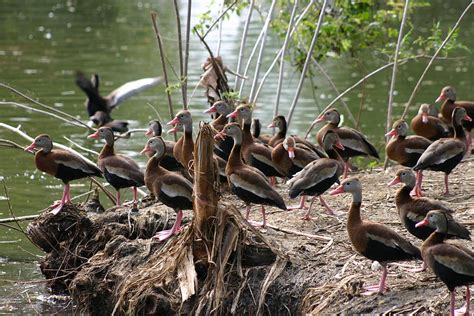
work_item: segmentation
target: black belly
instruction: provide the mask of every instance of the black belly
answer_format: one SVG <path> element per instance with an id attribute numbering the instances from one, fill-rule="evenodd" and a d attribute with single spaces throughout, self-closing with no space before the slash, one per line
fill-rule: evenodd
<path id="1" fill-rule="evenodd" d="M 107 171 L 105 168 L 104 173 L 105 178 L 109 184 L 110 184 L 117 190 L 130 187 L 137 186 L 137 187 L 143 185 L 143 184 L 136 183 L 135 181 L 128 179 L 123 178 Z"/>
<path id="2" fill-rule="evenodd" d="M 474 276 L 467 275 L 458 273 L 438 262 L 434 260 L 434 264 L 431 268 L 436 275 L 444 282 L 450 291 L 453 291 L 455 287 L 471 284 L 474 284 Z"/>
<path id="3" fill-rule="evenodd" d="M 340 156 L 346 160 L 352 157 L 359 156 L 368 156 L 365 152 L 359 151 L 348 147 L 344 147 L 344 150 L 338 149 L 336 149 Z"/>
<path id="4" fill-rule="evenodd" d="M 415 222 L 409 219 L 408 217 L 401 221 L 403 222 L 404 226 L 410 234 L 422 240 L 426 240 L 431 234 L 434 230 L 433 228 L 426 226 L 424 226 L 417 228 L 415 226 L 417 222 Z"/>
<path id="5" fill-rule="evenodd" d="M 444 162 L 440 164 L 433 164 L 423 169 L 427 169 L 435 171 L 441 171 L 446 173 L 447 174 L 451 173 L 451 172 L 461 161 L 464 155 L 462 153 L 457 155 L 452 158 L 447 160 Z"/>
<path id="6" fill-rule="evenodd" d="M 313 196 L 318 196 L 322 194 L 326 191 L 335 183 L 339 181 L 337 176 L 336 173 L 333 177 L 329 178 L 328 178 L 309 188 L 303 190 L 301 194 Z"/>
<path id="7" fill-rule="evenodd" d="M 291 178 L 297 173 L 303 169 L 294 164 L 292 164 L 292 165 L 288 172 L 288 177 Z"/>
<path id="8" fill-rule="evenodd" d="M 168 196 L 167 194 L 160 190 L 159 194 L 158 199 L 161 202 L 165 205 L 176 210 L 189 210 L 193 209 L 192 201 L 185 197 L 180 196 L 172 197 Z"/>
<path id="9" fill-rule="evenodd" d="M 226 161 L 227 161 L 233 146 L 233 140 L 231 137 L 227 136 L 226 135 L 225 139 L 218 144 L 214 147 L 214 153 L 218 156 Z"/>
<path id="10" fill-rule="evenodd" d="M 368 243 L 365 251 L 360 253 L 369 259 L 377 261 L 381 263 L 384 262 L 391 262 L 398 261 L 411 260 L 415 259 L 415 255 L 407 253 L 400 248 L 395 248 L 387 246 L 381 242 L 372 239 L 368 239 Z"/>
<path id="11" fill-rule="evenodd" d="M 231 183 L 231 191 L 241 199 L 247 204 L 261 204 L 273 206 L 276 205 L 274 201 L 269 199 L 263 198 L 249 191 L 236 186 Z"/>
<path id="12" fill-rule="evenodd" d="M 403 166 L 412 168 L 413 167 L 417 164 L 418 161 L 421 156 L 421 153 L 409 153 L 411 154 L 407 154 L 407 160 L 403 161 L 405 162 L 399 163 Z"/>
<path id="13" fill-rule="evenodd" d="M 71 181 L 88 177 L 96 175 L 96 174 L 91 173 L 87 173 L 79 169 L 77 169 L 71 168 L 62 164 L 58 164 L 57 170 L 55 176 L 56 178 L 60 179 L 65 183 L 69 183 L 67 182 Z"/>
<path id="14" fill-rule="evenodd" d="M 161 160 L 160 163 L 161 166 L 168 170 L 173 171 L 177 171 L 183 169 L 182 165 L 177 161 L 175 157 L 171 155 L 165 154 Z"/>
<path id="15" fill-rule="evenodd" d="M 282 175 L 273 167 L 259 160 L 252 157 L 250 163 L 250 165 L 258 169 L 262 172 L 268 177 L 272 176 L 276 176 L 281 177 Z"/>

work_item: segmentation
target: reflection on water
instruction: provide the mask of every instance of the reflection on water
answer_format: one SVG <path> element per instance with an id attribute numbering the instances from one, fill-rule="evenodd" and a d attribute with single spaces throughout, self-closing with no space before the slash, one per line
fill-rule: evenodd
<path id="1" fill-rule="evenodd" d="M 74 84 L 74 74 L 77 69 L 90 74 L 97 71 L 101 76 L 101 90 L 104 95 L 125 82 L 141 78 L 161 75 L 161 68 L 157 47 L 150 21 L 150 9 L 159 12 L 159 24 L 170 64 L 176 65 L 178 61 L 174 11 L 169 1 L 163 0 L 151 2 L 137 1 L 68 1 L 59 3 L 50 0 L 36 1 L 2 0 L 0 14 L 0 57 L 1 81 L 7 83 L 41 101 L 85 120 L 84 95 Z M 14 212 L 18 216 L 32 214 L 61 196 L 61 182 L 35 170 L 32 156 L 17 150 L 1 148 L 0 175 L 5 178 Z M 35 263 L 40 253 L 21 233 L 2 227 L 0 237 L 1 254 L 5 260 L 0 259 L 2 279 L 15 280 L 42 279 Z M 87 140 L 85 130 L 62 123 L 37 113 L 26 113 L 23 109 L 1 106 L 0 121 L 15 126 L 19 125 L 32 136 L 41 133 L 49 133 L 55 141 L 66 144 L 65 135 L 79 144 L 100 151 L 101 144 Z M 442 86 L 449 84 L 456 86 L 460 98 L 472 99 L 471 59 L 437 61 L 426 79 L 415 102 L 433 102 Z M 360 128 L 382 149 L 382 136 L 390 74 L 387 70 L 367 82 Z M 130 119 L 131 128 L 143 127 L 155 115 L 149 104 L 157 108 L 163 120 L 168 120 L 167 103 L 163 86 L 158 86 L 127 101 L 113 112 L 115 119 Z M 308 80 L 297 105 L 291 133 L 302 133 L 320 109 L 330 102 L 336 95 L 323 77 L 317 77 L 313 88 Z M 43 283 L 30 286 L 1 282 L 0 312 L 45 312 L 44 304 L 38 298 L 44 290 Z M 381 61 L 363 60 L 357 66 L 352 60 L 330 59 L 323 65 L 341 91 L 381 64 Z M 419 31 L 430 28 L 434 19 L 440 18 L 442 25 L 452 25 L 465 5 L 461 0 L 453 3 L 437 0 L 431 8 L 420 9 L 413 20 Z M 222 53 L 225 63 L 235 70 L 245 15 L 234 17 L 224 23 Z M 404 64 L 400 68 L 396 87 L 395 110 L 399 114 L 428 60 Z M 265 126 L 271 119 L 278 69 L 268 80 L 257 106 L 256 112 Z M 201 64 L 207 56 L 202 44 L 192 35 L 189 72 L 190 92 L 201 74 Z M 284 89 L 280 104 L 281 112 L 286 115 L 300 75 L 287 66 Z M 144 166 L 145 158 L 138 155 L 145 141 L 143 135 L 135 135 L 128 141 L 117 142 L 117 150 L 132 156 Z M 201 111 L 207 106 L 199 89 L 191 104 L 191 109 L 196 122 L 209 118 Z M 466 46 L 472 48 L 473 19 L 468 17 L 463 23 L 460 38 Z M 267 41 L 268 47 L 263 69 L 269 66 L 275 51 L 283 44 L 276 36 L 271 35 Z M 248 56 L 262 22 L 256 15 L 249 31 L 250 35 L 246 52 Z M 355 113 L 358 111 L 362 94 L 360 89 L 352 92 L 344 99 Z M 9 217 L 10 213 L 5 198 L 7 194 L 0 186 L 0 217 Z M 197 16 L 208 9 L 204 1 L 193 1 L 193 24 L 197 23 Z M 0 138 L 9 138 L 25 146 L 29 142 L 8 131 L 0 130 Z M 76 182 L 72 189 L 73 195 L 88 191 L 87 182 Z M 0 99 L 25 102 L 1 88 Z M 212 47 L 216 47 L 216 35 L 212 32 L 207 40 Z M 175 93 L 174 102 L 176 109 L 181 106 L 179 94 Z M 25 292 L 12 301 L 12 293 Z M 250 90 L 250 82 L 245 85 L 244 94 Z M 170 81 L 178 82 L 174 75 Z M 182 22 L 186 17 L 182 11 Z"/>

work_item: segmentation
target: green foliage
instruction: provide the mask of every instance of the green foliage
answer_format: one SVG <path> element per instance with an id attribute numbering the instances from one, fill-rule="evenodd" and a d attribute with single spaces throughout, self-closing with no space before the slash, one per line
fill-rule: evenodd
<path id="1" fill-rule="evenodd" d="M 169 83 L 166 89 L 164 90 L 169 94 L 174 94 L 172 93 L 178 90 L 181 89 L 182 83 L 183 82 L 179 82 L 175 83 Z"/>
<path id="2" fill-rule="evenodd" d="M 337 0 L 327 9 L 313 56 L 319 61 L 332 57 L 347 56 L 355 58 L 362 57 L 369 58 L 381 55 L 393 58 L 405 1 L 401 0 L 382 1 L 378 0 Z M 430 6 L 429 1 L 411 1 L 409 9 L 401 53 L 402 58 L 422 54 L 433 54 L 446 35 L 441 29 L 439 23 L 434 24 L 428 36 L 416 34 L 411 22 L 411 17 L 415 9 Z M 318 1 L 309 11 L 298 26 L 289 46 L 290 57 L 298 69 L 302 69 L 306 56 L 307 51 L 315 30 L 321 7 L 321 1 Z M 278 4 L 280 9 L 277 17 L 273 19 L 272 26 L 273 30 L 283 38 L 287 32 L 292 4 L 282 0 Z M 452 38 L 443 51 L 444 55 L 455 49 L 468 49 L 456 41 L 457 33 Z M 300 1 L 299 12 L 308 5 L 309 0 Z"/>
<path id="3" fill-rule="evenodd" d="M 221 13 L 214 9 L 221 6 L 221 1 L 217 1 L 213 0 L 209 5 L 210 8 L 214 8 L 213 12 L 217 15 L 213 16 L 210 9 L 203 13 L 198 16 L 199 22 L 193 27 L 193 32 L 199 32 L 199 34 L 205 34 L 214 23 L 216 19 L 220 17 Z M 221 17 L 224 21 L 229 19 L 232 14 L 240 15 L 243 9 L 245 9 L 250 4 L 246 1 L 236 1 L 224 0 L 224 12 L 228 7 L 232 6 L 232 8 L 226 11 L 226 13 Z M 213 27 L 216 28 L 216 26 Z"/>
<path id="4" fill-rule="evenodd" d="M 225 92 L 222 94 L 222 98 L 228 101 L 236 101 L 240 99 L 240 96 L 238 91 L 227 91 L 229 92 Z"/>

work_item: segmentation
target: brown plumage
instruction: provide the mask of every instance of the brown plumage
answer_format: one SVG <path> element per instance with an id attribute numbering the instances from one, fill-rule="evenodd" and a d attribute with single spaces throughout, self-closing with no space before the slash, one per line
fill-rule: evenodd
<path id="1" fill-rule="evenodd" d="M 286 210 L 286 206 L 281 196 L 271 187 L 264 174 L 254 167 L 244 164 L 241 157 L 242 140 L 243 136 L 239 124 L 235 123 L 228 123 L 220 134 L 222 136 L 227 135 L 233 138 L 234 144 L 225 170 L 231 191 L 244 201 L 247 206 L 247 219 L 249 214 L 251 203 L 260 204 L 263 218 L 262 226 L 265 226 L 266 221 L 264 205 L 274 206 Z"/>
<path id="2" fill-rule="evenodd" d="M 454 88 L 449 86 L 445 86 L 441 91 L 440 95 L 437 99 L 436 102 L 444 101 L 441 107 L 441 116 L 444 121 L 449 124 L 452 123 L 452 113 L 456 107 L 461 107 L 465 109 L 468 116 L 472 118 L 474 117 L 474 102 L 470 101 L 456 101 L 456 92 Z M 462 124 L 468 132 L 468 144 L 470 148 L 472 142 L 471 131 L 474 127 L 474 121 L 463 121 Z"/>
<path id="3" fill-rule="evenodd" d="M 104 139 L 106 143 L 100 153 L 97 164 L 109 184 L 110 183 L 117 191 L 117 205 L 120 205 L 120 189 L 130 187 L 132 187 L 134 195 L 133 204 L 133 208 L 137 208 L 137 187 L 144 186 L 144 175 L 136 162 L 127 156 L 114 153 L 114 136 L 112 130 L 107 127 L 100 127 L 95 133 L 88 136 L 88 138 L 100 139 Z"/>
<path id="4" fill-rule="evenodd" d="M 430 211 L 423 221 L 419 222 L 416 226 L 421 227 L 428 225 L 436 228 L 436 231 L 431 234 L 429 238 L 424 241 L 421 247 L 422 256 L 424 261 L 437 277 L 446 284 L 451 295 L 450 316 L 455 314 L 454 306 L 455 300 L 455 288 L 459 286 L 466 286 L 466 310 L 458 312 L 469 315 L 470 295 L 469 285 L 474 284 L 474 253 L 470 250 L 461 246 L 445 243 L 444 242 L 446 236 L 448 219 L 443 212 L 435 211 Z"/>
<path id="5" fill-rule="evenodd" d="M 226 116 L 232 112 L 231 106 L 226 102 L 221 100 L 216 102 L 208 109 L 203 113 L 217 113 L 219 116 L 213 120 L 210 124 L 217 132 L 220 132 L 229 120 Z M 232 149 L 233 142 L 231 137 L 227 137 L 222 140 L 218 139 L 215 144 L 214 149 L 214 153 L 221 158 L 227 161 L 229 155 Z"/>
<path id="6" fill-rule="evenodd" d="M 308 164 L 313 161 L 322 157 L 318 156 L 311 150 L 303 145 L 297 144 L 292 136 L 287 136 L 285 140 L 273 148 L 271 156 L 273 162 L 276 166 L 279 172 L 286 177 L 290 178 L 296 173 L 300 171 Z"/>
<path id="7" fill-rule="evenodd" d="M 381 224 L 362 220 L 361 216 L 362 186 L 357 178 L 348 178 L 342 182 L 340 186 L 331 192 L 332 195 L 346 192 L 351 193 L 353 199 L 349 213 L 347 223 L 347 229 L 350 240 L 355 250 L 360 254 L 371 260 L 377 261 L 382 265 L 383 269 L 382 277 L 378 286 L 371 286 L 367 288 L 369 290 L 368 295 L 376 291 L 383 294 L 385 287 L 385 280 L 388 272 L 386 267 L 387 263 L 392 262 L 421 259 L 420 250 L 393 230 Z"/>
<path id="8" fill-rule="evenodd" d="M 245 163 L 258 169 L 268 177 L 282 176 L 273 162 L 271 156 L 272 147 L 255 141 L 251 133 L 252 109 L 249 105 L 244 104 L 237 107 L 235 111 L 228 115 L 229 117 L 238 118 L 242 121 L 243 127 L 243 136 L 241 145 L 242 157 Z"/>
<path id="9" fill-rule="evenodd" d="M 360 156 L 370 156 L 379 159 L 379 154 L 375 148 L 366 138 L 362 133 L 354 129 L 346 127 L 339 127 L 340 119 L 340 115 L 338 111 L 334 109 L 330 109 L 321 115 L 316 121 L 317 122 L 325 121 L 328 122 L 324 127 L 319 130 L 316 137 L 319 144 L 322 145 L 322 140 L 327 131 L 331 130 L 337 133 L 344 148 L 344 151 L 339 150 L 339 154 L 343 157 L 346 162 L 344 173 L 344 178 L 346 177 L 349 169 L 348 161 L 351 157 Z"/>
<path id="10" fill-rule="evenodd" d="M 123 133 L 127 131 L 128 131 L 128 123 L 127 121 L 119 120 L 113 120 L 110 116 L 110 115 L 102 111 L 97 111 L 94 115 L 90 117 L 90 120 L 94 123 L 97 128 L 102 127 L 109 127 L 115 132 Z"/>
<path id="11" fill-rule="evenodd" d="M 166 150 L 166 146 L 164 140 L 159 137 L 153 137 L 148 140 L 142 153 L 149 153 L 153 155 L 148 161 L 145 176 L 145 183 L 150 192 L 152 192 L 155 198 L 167 206 L 173 208 L 177 214 L 177 220 L 171 229 L 160 232 L 156 235 L 161 241 L 167 239 L 178 231 L 181 223 L 182 215 L 182 210 L 192 209 L 192 202 L 193 186 L 191 182 L 182 176 L 176 173 L 167 170 L 161 166 L 160 161 L 164 157 Z"/>
<path id="12" fill-rule="evenodd" d="M 174 141 L 164 140 L 165 144 L 165 153 L 160 162 L 160 163 L 165 169 L 173 171 L 178 171 L 182 172 L 184 169 L 178 160 L 174 157 L 173 153 L 174 147 L 176 144 Z M 147 132 L 144 135 L 152 137 L 155 136 L 162 136 L 162 125 L 160 121 L 156 120 L 149 121 Z"/>
<path id="13" fill-rule="evenodd" d="M 408 130 L 408 124 L 403 120 L 398 120 L 393 125 L 393 129 L 385 135 L 392 137 L 386 146 L 386 154 L 388 158 L 406 167 L 414 167 L 423 153 L 429 146 L 432 142 L 422 136 L 407 136 Z M 422 170 L 417 173 L 417 182 L 414 191 L 417 196 L 422 196 Z"/>
<path id="14" fill-rule="evenodd" d="M 329 130 L 323 139 L 323 146 L 330 158 L 321 158 L 313 161 L 308 164 L 289 181 L 288 180 L 289 188 L 288 194 L 291 199 L 301 196 L 300 206 L 291 208 L 304 208 L 304 196 L 309 195 L 314 197 L 309 208 L 303 219 L 308 220 L 310 219 L 310 213 L 312 205 L 316 197 L 319 197 L 322 204 L 330 214 L 334 215 L 333 211 L 327 204 L 321 196 L 326 191 L 335 183 L 339 183 L 339 178 L 343 171 L 343 163 L 342 159 L 335 148 L 344 149 L 336 133 Z"/>
<path id="15" fill-rule="evenodd" d="M 436 141 L 431 144 L 420 157 L 417 163 L 414 167 L 415 171 L 428 169 L 435 171 L 441 171 L 445 173 L 445 190 L 444 194 L 449 194 L 448 177 L 452 170 L 459 164 L 466 153 L 468 146 L 463 127 L 461 125 L 462 120 L 472 120 L 466 113 L 464 108 L 457 107 L 452 114 L 452 122 L 455 132 L 453 138 L 443 138 Z"/>
<path id="16" fill-rule="evenodd" d="M 436 117 L 430 115 L 430 105 L 425 103 L 420 106 L 418 113 L 411 121 L 411 128 L 415 133 L 415 134 L 426 138 L 432 141 L 445 137 L 450 137 L 449 127 L 443 121 Z"/>
<path id="17" fill-rule="evenodd" d="M 51 139 L 48 135 L 43 134 L 36 137 L 32 144 L 25 148 L 26 151 L 32 151 L 36 148 L 41 149 L 35 153 L 35 162 L 37 169 L 63 181 L 64 185 L 64 191 L 60 203 L 55 203 L 50 207 L 53 207 L 51 213 L 56 214 L 60 211 L 65 204 L 70 202 L 70 187 L 69 182 L 78 179 L 95 176 L 102 177 L 102 173 L 96 165 L 69 151 L 58 149 L 53 149 L 53 143 Z"/>
<path id="18" fill-rule="evenodd" d="M 261 128 L 262 126 L 260 120 L 257 118 L 255 118 L 254 117 L 252 126 L 253 130 L 252 135 L 254 138 L 256 140 L 268 145 L 270 140 L 271 140 L 272 136 L 267 134 L 261 134 Z"/>
<path id="19" fill-rule="evenodd" d="M 193 159 L 194 144 L 193 137 L 193 129 L 191 113 L 187 110 L 183 110 L 178 112 L 173 120 L 167 123 L 167 125 L 175 125 L 181 123 L 184 129 L 184 134 L 176 143 L 173 150 L 173 154 L 176 159 L 188 170 L 190 166 L 190 163 Z M 168 132 L 174 132 L 177 131 L 173 129 Z"/>
<path id="20" fill-rule="evenodd" d="M 470 233 L 463 225 L 455 221 L 452 215 L 454 211 L 443 203 L 432 199 L 412 197 L 409 192 L 414 188 L 416 180 L 414 173 L 409 169 L 402 169 L 397 172 L 396 177 L 388 185 L 394 185 L 402 182 L 404 186 L 398 190 L 396 197 L 396 204 L 401 223 L 411 234 L 420 239 L 423 240 L 427 239 L 435 230 L 435 228 L 427 226 L 420 228 L 415 228 L 416 224 L 424 219 L 428 212 L 432 210 L 438 210 L 444 213 L 448 222 L 448 238 L 458 238 L 470 240 Z"/>

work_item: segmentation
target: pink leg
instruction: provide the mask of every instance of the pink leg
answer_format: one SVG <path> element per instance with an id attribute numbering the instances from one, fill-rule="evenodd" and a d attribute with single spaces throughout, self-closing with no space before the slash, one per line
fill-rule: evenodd
<path id="1" fill-rule="evenodd" d="M 63 207 L 67 200 L 67 198 L 69 194 L 70 189 L 70 185 L 69 184 L 65 184 L 64 186 L 63 193 L 61 200 L 58 205 L 54 205 L 55 207 L 49 212 L 52 213 L 54 215 L 58 214 L 59 212 Z"/>
<path id="2" fill-rule="evenodd" d="M 466 286 L 466 302 L 463 307 L 454 310 L 455 315 L 471 315 L 469 314 L 470 310 L 470 290 L 469 286 Z"/>
<path id="3" fill-rule="evenodd" d="M 251 223 L 253 226 L 265 228 L 266 224 L 266 216 L 265 209 L 263 205 L 261 205 L 261 212 L 263 220 L 262 222 L 250 221 L 248 222 Z"/>
<path id="4" fill-rule="evenodd" d="M 305 200 L 306 196 L 302 195 L 304 196 L 301 196 L 299 205 L 291 206 L 287 208 L 287 210 L 304 209 L 306 209 L 305 202 Z"/>
<path id="5" fill-rule="evenodd" d="M 246 217 L 245 217 L 247 221 L 249 218 L 249 216 L 251 208 L 250 205 L 247 205 L 246 210 Z"/>
<path id="6" fill-rule="evenodd" d="M 414 190 L 411 192 L 414 192 L 414 195 L 418 197 L 422 197 L 423 196 L 422 189 L 422 181 L 423 177 L 422 170 L 418 170 L 416 174 L 416 184 Z"/>
<path id="7" fill-rule="evenodd" d="M 445 175 L 444 181 L 445 185 L 445 190 L 444 195 L 449 195 L 449 191 L 448 176 L 450 175 L 446 174 Z"/>
<path id="8" fill-rule="evenodd" d="M 376 293 L 383 294 L 384 292 L 387 288 L 385 284 L 386 283 L 386 279 L 388 272 L 387 268 L 384 265 L 382 275 L 380 281 L 378 285 L 367 286 L 364 288 L 368 290 L 361 295 L 371 295 Z"/>
<path id="9" fill-rule="evenodd" d="M 120 206 L 121 205 L 120 200 L 120 195 L 121 197 L 119 190 L 117 190 L 116 195 L 116 206 Z"/>
<path id="10" fill-rule="evenodd" d="M 346 179 L 348 175 L 349 169 L 350 169 L 349 167 L 349 163 L 350 162 L 346 161 L 344 162 L 344 166 L 343 179 Z"/>
<path id="11" fill-rule="evenodd" d="M 172 228 L 168 230 L 164 230 L 162 231 L 157 233 L 154 237 L 159 239 L 159 241 L 163 241 L 167 239 L 173 235 L 180 230 L 183 214 L 184 213 L 180 210 L 178 210 L 176 220 Z"/>
<path id="12" fill-rule="evenodd" d="M 310 205 L 306 213 L 305 214 L 302 218 L 303 220 L 307 220 L 307 221 L 311 220 L 310 213 L 312 206 L 316 198 L 316 196 L 314 196 L 311 201 Z"/>
<path id="13" fill-rule="evenodd" d="M 322 197 L 322 196 L 319 197 L 321 205 L 324 206 L 328 214 L 335 216 L 336 215 L 334 211 L 327 203 Z"/>
<path id="14" fill-rule="evenodd" d="M 276 178 L 275 176 L 271 176 L 270 178 L 269 176 L 269 181 L 271 185 L 271 186 L 275 186 L 276 184 Z"/>
<path id="15" fill-rule="evenodd" d="M 134 187 L 132 188 L 133 192 L 133 208 L 137 208 L 137 202 L 138 201 L 137 194 L 138 196 L 137 191 L 137 187 Z"/>
<path id="16" fill-rule="evenodd" d="M 451 297 L 450 310 L 450 316 L 454 316 L 454 312 L 455 298 L 455 294 L 454 289 L 451 293 Z"/>

